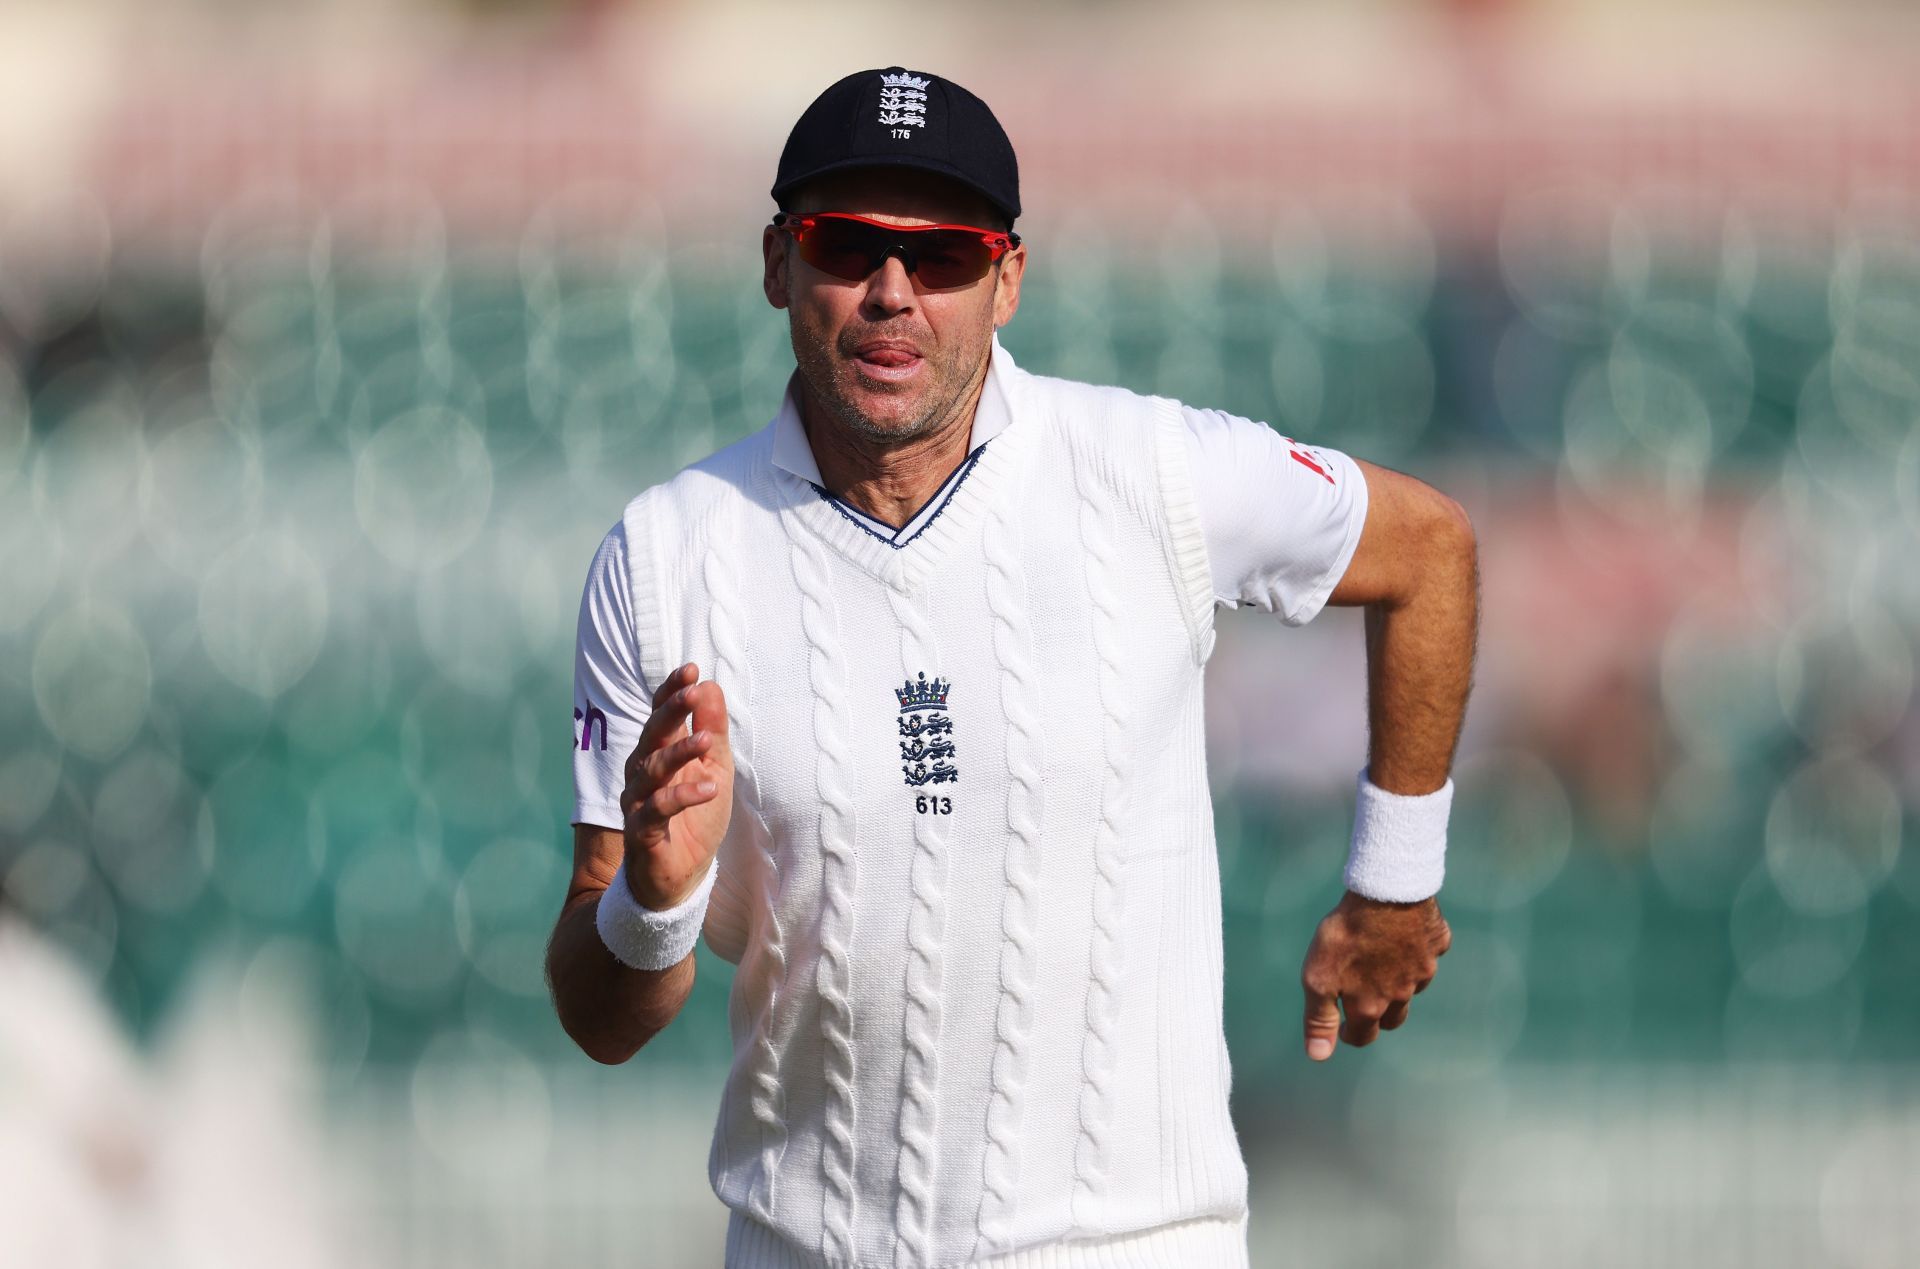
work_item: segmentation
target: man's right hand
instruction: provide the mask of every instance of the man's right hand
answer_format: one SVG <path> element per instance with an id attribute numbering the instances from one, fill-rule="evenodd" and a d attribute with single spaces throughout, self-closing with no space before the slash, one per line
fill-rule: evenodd
<path id="1" fill-rule="evenodd" d="M 691 895 L 705 876 L 731 821 L 734 773 L 724 692 L 715 680 L 699 681 L 697 666 L 687 662 L 666 677 L 652 697 L 652 711 L 626 764 L 626 785 L 619 802 L 623 813 L 626 875 L 637 902 L 656 911 L 673 907 Z"/>

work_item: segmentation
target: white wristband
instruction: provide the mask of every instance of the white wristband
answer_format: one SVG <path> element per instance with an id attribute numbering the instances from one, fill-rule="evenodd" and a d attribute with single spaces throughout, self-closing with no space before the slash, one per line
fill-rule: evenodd
<path id="1" fill-rule="evenodd" d="M 717 874 L 717 856 L 692 894 L 676 906 L 662 910 L 649 909 L 636 900 L 628 883 L 624 859 L 596 907 L 596 926 L 602 941 L 617 959 L 632 969 L 661 970 L 676 965 L 693 950 L 701 933 L 709 899 Z"/>
<path id="2" fill-rule="evenodd" d="M 1376 787 L 1368 777 L 1370 768 L 1363 768 L 1358 777 L 1355 820 L 1344 880 L 1347 889 L 1375 900 L 1412 903 L 1435 895 L 1442 885 L 1447 824 L 1454 787 L 1451 777 L 1436 791 L 1422 795 L 1399 795 Z"/>

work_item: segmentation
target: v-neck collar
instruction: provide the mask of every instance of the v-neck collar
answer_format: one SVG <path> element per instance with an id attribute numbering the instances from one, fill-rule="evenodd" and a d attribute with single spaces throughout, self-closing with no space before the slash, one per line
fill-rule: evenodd
<path id="1" fill-rule="evenodd" d="M 995 332 L 987 374 L 971 432 L 969 453 L 922 508 L 889 539 L 872 526 L 880 523 L 863 516 L 825 489 L 798 413 L 795 378 L 791 378 L 780 411 L 769 425 L 775 483 L 781 492 L 784 516 L 814 535 L 864 571 L 910 595 L 919 592 L 945 556 L 1009 482 L 1005 479 L 1035 428 L 1021 425 L 1017 367 L 1001 345 Z"/>
<path id="2" fill-rule="evenodd" d="M 836 510 L 896 549 L 902 549 L 911 543 L 931 521 L 943 511 L 947 500 L 972 471 L 986 443 L 981 440 L 905 524 L 896 528 L 868 515 L 856 506 L 834 495 L 822 485 L 812 482 L 817 493 L 831 502 Z"/>

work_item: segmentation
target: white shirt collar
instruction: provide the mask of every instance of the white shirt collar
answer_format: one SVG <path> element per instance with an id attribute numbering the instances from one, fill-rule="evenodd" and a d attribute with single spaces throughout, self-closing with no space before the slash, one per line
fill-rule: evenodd
<path id="1" fill-rule="evenodd" d="M 789 377 L 783 402 L 773 422 L 772 459 L 773 464 L 820 487 L 825 484 L 810 446 L 797 404 L 798 370 Z M 1002 370 L 1013 362 L 1001 347 L 996 330 L 993 336 L 986 378 L 975 412 L 968 448 L 969 454 L 1011 424 L 1012 420 Z"/>

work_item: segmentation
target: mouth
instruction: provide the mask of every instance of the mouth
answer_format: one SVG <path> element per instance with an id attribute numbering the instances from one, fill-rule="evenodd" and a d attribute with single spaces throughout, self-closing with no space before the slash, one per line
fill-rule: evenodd
<path id="1" fill-rule="evenodd" d="M 910 346 L 892 343 L 877 342 L 860 347 L 852 360 L 857 369 L 867 377 L 883 382 L 904 382 L 914 377 L 920 372 L 924 359 Z"/>

